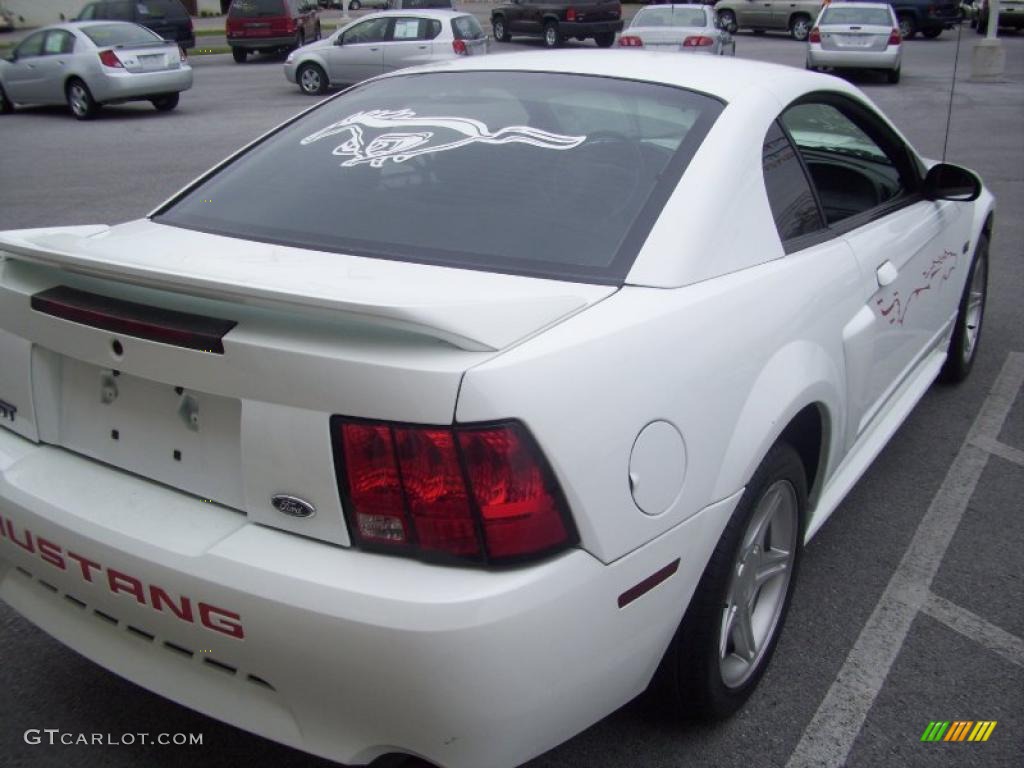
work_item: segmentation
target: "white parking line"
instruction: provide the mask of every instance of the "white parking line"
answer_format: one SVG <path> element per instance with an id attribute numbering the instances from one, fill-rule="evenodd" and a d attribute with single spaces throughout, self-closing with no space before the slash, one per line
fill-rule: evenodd
<path id="1" fill-rule="evenodd" d="M 973 444 L 994 455 L 1013 463 L 1024 466 L 1024 451 L 987 436 L 980 436 L 973 439 Z"/>
<path id="2" fill-rule="evenodd" d="M 1006 417 L 1024 382 L 1024 354 L 1013 352 L 1009 356 L 914 535 L 910 544 L 838 674 L 787 763 L 787 768 L 820 768 L 824 766 L 843 766 L 858 734 L 904 642 L 913 620 L 930 595 L 930 586 L 988 461 L 989 453 L 972 443 L 977 438 L 997 439 Z"/>
<path id="3" fill-rule="evenodd" d="M 950 628 L 999 655 L 1011 663 L 1024 668 L 1024 640 L 991 623 L 974 613 L 931 592 L 922 607 L 922 612 L 941 622 Z"/>

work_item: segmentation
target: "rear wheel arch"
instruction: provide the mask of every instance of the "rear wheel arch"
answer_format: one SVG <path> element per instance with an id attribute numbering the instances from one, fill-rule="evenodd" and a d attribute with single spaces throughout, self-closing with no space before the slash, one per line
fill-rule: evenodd
<path id="1" fill-rule="evenodd" d="M 793 417 L 783 430 L 779 438 L 793 447 L 799 455 L 804 468 L 807 487 L 808 499 L 813 500 L 820 491 L 820 484 L 823 469 L 827 464 L 828 442 L 828 410 L 824 403 L 816 402 L 806 406 Z"/>

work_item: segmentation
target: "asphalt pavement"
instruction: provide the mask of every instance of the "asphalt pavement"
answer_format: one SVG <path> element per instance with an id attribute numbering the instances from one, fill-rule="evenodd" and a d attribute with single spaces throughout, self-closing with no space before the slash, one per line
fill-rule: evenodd
<path id="1" fill-rule="evenodd" d="M 981 84 L 969 81 L 970 53 L 978 37 L 965 27 L 952 106 L 946 159 L 976 169 L 998 198 L 987 315 L 977 364 L 970 379 L 959 387 L 934 386 L 806 551 L 792 609 L 773 663 L 747 708 L 725 723 L 674 723 L 647 716 L 635 702 L 528 764 L 530 768 L 825 766 L 1018 766 L 1024 764 L 1024 400 L 1024 301 L 1024 35 L 1005 36 L 1006 73 L 1002 83 Z M 61 108 L 26 109 L 0 119 L 0 229 L 123 221 L 143 215 L 208 166 L 313 102 L 284 80 L 280 57 L 257 57 L 242 66 L 223 55 L 193 58 L 196 84 L 173 113 L 159 114 L 148 103 L 109 108 L 93 123 L 77 123 Z M 115 768 L 237 765 L 320 768 L 332 765 L 194 713 L 133 685 L 72 653 L 0 603 L 0 765 L 33 768 L 74 766 Z M 941 157 L 958 40 L 948 31 L 938 39 L 907 42 L 900 85 L 867 74 L 854 78 L 923 154 Z M 178 732 L 203 734 L 203 746 L 67 746 L 25 743 L 25 730 L 46 728 L 75 733 Z M 803 66 L 804 47 L 780 35 L 739 34 L 738 56 Z M 931 721 L 997 721 L 986 743 L 921 742 L 921 736 Z M 540 48 L 537 42 L 495 45 L 498 51 Z"/>

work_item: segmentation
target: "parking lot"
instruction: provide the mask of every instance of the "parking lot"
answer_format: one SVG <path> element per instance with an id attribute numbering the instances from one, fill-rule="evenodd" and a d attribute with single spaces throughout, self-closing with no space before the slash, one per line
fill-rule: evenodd
<path id="1" fill-rule="evenodd" d="M 530 763 L 531 768 L 642 766 L 1007 766 L 1024 764 L 1024 504 L 1024 302 L 1024 34 L 1005 36 L 1006 72 L 1002 82 L 979 84 L 969 80 L 971 51 L 979 37 L 964 27 L 945 158 L 978 171 L 998 199 L 985 330 L 976 368 L 965 385 L 932 388 L 806 552 L 793 606 L 773 664 L 748 706 L 726 723 L 680 725 L 649 717 L 636 702 Z M 0 229 L 127 221 L 144 215 L 207 167 L 313 102 L 282 77 L 282 57 L 258 56 L 239 66 L 227 55 L 192 57 L 196 84 L 173 113 L 159 114 L 147 103 L 111 107 L 90 123 L 75 122 L 63 108 L 24 109 L 0 119 Z M 332 765 L 194 713 L 116 677 L 73 653 L 0 604 L 0 763 L 10 766 Z M 925 156 L 942 157 L 958 35 L 947 31 L 939 39 L 907 42 L 900 85 L 873 74 L 852 77 Z M 56 746 L 26 744 L 22 733 L 32 728 L 81 733 L 202 733 L 203 746 Z M 805 46 L 782 35 L 738 34 L 737 56 L 803 67 Z M 985 743 L 922 743 L 922 732 L 935 721 L 998 721 Z M 539 49 L 540 40 L 491 45 L 493 52 Z"/>

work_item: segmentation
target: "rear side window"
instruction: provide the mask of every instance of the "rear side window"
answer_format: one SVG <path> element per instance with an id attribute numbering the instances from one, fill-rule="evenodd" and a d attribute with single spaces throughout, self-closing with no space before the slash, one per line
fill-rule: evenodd
<path id="1" fill-rule="evenodd" d="M 394 21 L 391 38 L 395 41 L 403 41 L 417 40 L 422 41 L 434 39 L 440 31 L 440 24 L 437 20 L 413 18 L 399 18 Z"/>
<path id="2" fill-rule="evenodd" d="M 475 40 L 485 38 L 485 34 L 479 23 L 475 17 L 470 15 L 455 17 L 452 21 L 452 26 L 454 38 L 464 40 Z"/>
<path id="3" fill-rule="evenodd" d="M 84 27 L 80 30 L 98 47 L 121 45 L 151 44 L 155 41 L 163 41 L 163 39 L 148 29 L 132 24 L 119 24 L 100 24 Z"/>
<path id="4" fill-rule="evenodd" d="M 70 33 L 63 30 L 51 30 L 48 34 L 44 43 L 43 52 L 46 54 L 67 54 L 73 51 L 75 43 L 75 37 Z"/>
<path id="5" fill-rule="evenodd" d="M 487 71 L 418 74 L 392 77 L 357 87 L 311 111 L 240 156 L 154 217 L 162 223 L 258 241 L 387 259 L 606 284 L 621 283 L 666 201 L 723 106 L 711 97 L 674 87 L 613 78 L 547 73 Z"/>
<path id="6" fill-rule="evenodd" d="M 784 242 L 816 231 L 823 227 L 819 209 L 806 174 L 796 151 L 777 122 L 773 122 L 765 138 L 763 146 L 763 171 L 767 195 L 780 239 Z"/>
<path id="7" fill-rule="evenodd" d="M 140 20 L 160 19 L 184 19 L 189 17 L 179 0 L 140 0 L 136 5 Z"/>
<path id="8" fill-rule="evenodd" d="M 248 18 L 278 16 L 287 15 L 284 4 L 284 0 L 233 0 L 229 9 L 228 16 L 238 18 Z"/>

